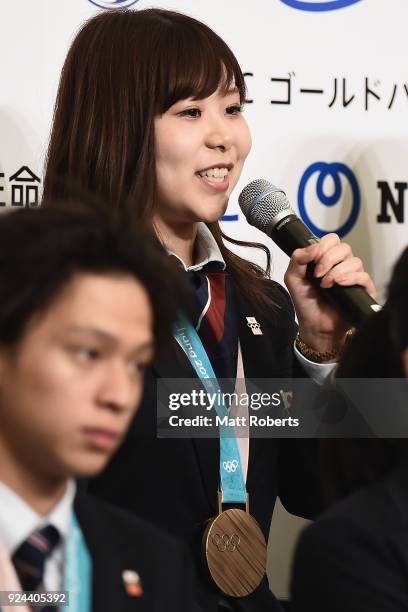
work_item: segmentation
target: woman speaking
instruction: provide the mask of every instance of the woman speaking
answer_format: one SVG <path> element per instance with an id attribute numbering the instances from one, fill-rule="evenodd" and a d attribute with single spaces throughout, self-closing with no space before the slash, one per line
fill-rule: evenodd
<path id="1" fill-rule="evenodd" d="M 300 362 L 307 370 L 325 369 L 324 362 L 334 362 L 342 348 L 349 324 L 318 294 L 306 278 L 306 264 L 313 262 L 322 287 L 359 284 L 373 294 L 374 288 L 361 263 L 334 233 L 324 237 L 319 244 L 293 252 L 285 278 L 287 290 L 269 279 L 268 273 L 230 251 L 226 243 L 263 247 L 236 241 L 222 234 L 219 223 L 251 147 L 250 133 L 242 112 L 245 99 L 245 82 L 237 60 L 223 40 L 204 24 L 180 13 L 152 9 L 136 11 L 106 11 L 87 21 L 74 39 L 62 70 L 47 161 L 44 196 L 44 203 L 70 198 L 69 184 L 80 185 L 111 205 L 126 201 L 133 206 L 135 223 L 143 224 L 152 240 L 159 241 L 179 265 L 195 292 L 194 316 L 184 319 L 167 351 L 147 374 L 145 397 L 126 440 L 107 470 L 90 488 L 96 494 L 149 519 L 188 543 L 196 561 L 198 581 L 197 610 L 279 610 L 279 606 L 263 579 L 264 547 L 277 494 L 290 512 L 310 517 L 319 509 L 320 501 L 314 467 L 313 445 L 307 441 L 245 438 L 227 443 L 221 431 L 218 439 L 158 439 L 156 435 L 156 379 L 194 378 L 205 386 L 206 382 L 185 347 L 183 337 L 197 349 L 209 377 L 235 379 L 288 377 Z M 226 520 L 236 520 L 260 546 L 241 555 L 244 537 L 233 540 L 216 533 L 211 542 L 218 545 L 220 569 L 207 554 L 207 568 L 202 564 L 201 547 L 205 524 L 221 510 Z M 293 348 L 297 331 L 293 303 L 299 323 L 297 348 Z M 210 546 L 208 536 L 204 535 L 205 554 Z"/>

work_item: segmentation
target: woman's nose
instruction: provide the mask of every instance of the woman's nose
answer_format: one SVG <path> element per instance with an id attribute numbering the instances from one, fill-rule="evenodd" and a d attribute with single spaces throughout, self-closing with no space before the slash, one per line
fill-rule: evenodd
<path id="1" fill-rule="evenodd" d="M 224 118 L 216 117 L 212 117 L 209 126 L 207 136 L 207 146 L 211 148 L 216 148 L 222 151 L 226 151 L 230 149 L 233 142 L 233 138 L 231 128 L 225 120 Z"/>

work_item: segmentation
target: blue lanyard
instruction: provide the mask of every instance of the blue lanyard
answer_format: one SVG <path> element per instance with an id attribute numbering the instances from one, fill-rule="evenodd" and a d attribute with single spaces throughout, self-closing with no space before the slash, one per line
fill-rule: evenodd
<path id="1" fill-rule="evenodd" d="M 66 608 L 67 612 L 91 612 L 92 561 L 81 530 L 74 513 L 72 513 L 68 540 L 65 566 L 64 589 L 69 592 L 69 606 Z"/>
<path id="2" fill-rule="evenodd" d="M 195 329 L 185 317 L 181 317 L 175 327 L 173 335 L 193 366 L 207 393 L 214 394 L 221 399 L 216 401 L 214 407 L 217 414 L 221 419 L 229 416 L 225 405 L 222 401 L 222 393 L 205 349 Z M 233 428 L 228 425 L 219 424 L 220 440 L 220 470 L 221 486 L 223 494 L 223 503 L 233 503 L 246 504 L 247 496 L 238 444 Z"/>

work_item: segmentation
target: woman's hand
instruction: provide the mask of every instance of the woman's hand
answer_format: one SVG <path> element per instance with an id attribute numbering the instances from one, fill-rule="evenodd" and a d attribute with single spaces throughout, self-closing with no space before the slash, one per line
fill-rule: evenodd
<path id="1" fill-rule="evenodd" d="M 292 298 L 296 311 L 299 324 L 299 334 L 303 341 L 316 351 L 326 352 L 343 345 L 346 332 L 350 326 L 345 317 L 322 296 L 322 292 L 315 288 L 306 277 L 307 264 L 313 262 L 315 266 L 314 276 L 321 279 L 321 288 L 331 288 L 335 283 L 342 286 L 359 285 L 365 288 L 370 295 L 375 299 L 376 291 L 372 279 L 364 269 L 362 261 L 353 254 L 350 246 L 342 242 L 336 234 L 332 233 L 323 237 L 319 243 L 293 252 L 284 280 Z"/>

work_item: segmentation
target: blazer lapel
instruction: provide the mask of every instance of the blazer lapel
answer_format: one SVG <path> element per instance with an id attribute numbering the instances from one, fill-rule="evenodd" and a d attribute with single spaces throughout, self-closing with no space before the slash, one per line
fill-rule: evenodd
<path id="1" fill-rule="evenodd" d="M 193 452 L 195 456 L 202 483 L 211 511 L 215 513 L 217 506 L 217 493 L 219 485 L 219 442 L 218 438 L 190 438 Z M 179 378 L 191 379 L 195 386 L 197 382 L 202 388 L 202 386 L 193 367 L 184 352 L 178 344 L 176 340 L 173 340 L 165 355 L 161 356 L 154 364 L 153 369 L 159 378 L 164 379 L 181 379 Z M 169 384 L 173 384 L 169 380 Z"/>
<path id="2" fill-rule="evenodd" d="M 74 503 L 75 512 L 89 550 L 92 560 L 92 612 L 112 612 L 112 610 L 120 610 L 121 612 L 142 611 L 147 612 L 146 604 L 142 598 L 132 597 L 127 594 L 123 578 L 123 572 L 128 569 L 137 572 L 138 568 L 134 567 L 128 567 L 124 551 L 119 550 L 119 546 L 114 537 L 117 527 L 108 523 L 98 511 L 98 504 L 91 498 L 78 494 Z"/>
<path id="3" fill-rule="evenodd" d="M 266 378 L 271 377 L 270 340 L 267 327 L 260 319 L 246 309 L 239 308 L 239 334 L 243 359 L 245 378 Z M 247 318 L 255 319 L 259 324 L 262 335 L 254 334 L 251 327 L 248 324 Z"/>
<path id="4" fill-rule="evenodd" d="M 271 332 L 267 323 L 261 319 L 258 313 L 251 312 L 248 307 L 239 304 L 238 310 L 239 324 L 239 331 L 247 393 L 262 391 L 259 387 L 260 379 L 269 379 L 279 375 L 279 366 L 271 339 Z M 272 465 L 276 462 L 279 443 L 278 439 L 264 439 L 255 437 L 249 440 L 249 454 L 247 478 L 247 490 L 250 494 L 250 512 L 252 510 L 254 501 L 251 495 L 257 489 L 259 495 L 259 482 L 264 472 L 265 461 Z M 247 318 L 254 318 L 259 323 L 262 335 L 254 334 Z M 276 338 L 277 343 L 280 338 Z"/>

